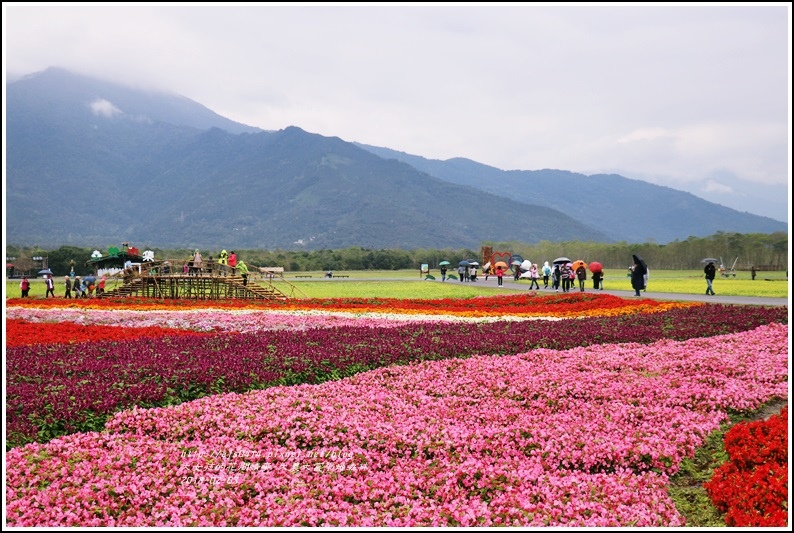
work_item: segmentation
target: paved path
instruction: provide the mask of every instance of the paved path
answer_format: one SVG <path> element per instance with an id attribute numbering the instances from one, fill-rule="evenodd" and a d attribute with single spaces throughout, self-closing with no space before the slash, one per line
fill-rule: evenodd
<path id="1" fill-rule="evenodd" d="M 718 294 L 711 296 L 703 294 L 673 293 L 665 293 L 649 291 L 643 291 L 641 297 L 660 300 L 693 301 L 726 304 L 784 306 L 789 306 L 789 298 L 730 296 L 725 296 Z M 592 288 L 592 283 L 589 279 L 585 289 L 585 293 L 594 293 L 609 294 L 626 298 L 634 298 L 634 290 L 596 290 Z M 495 276 L 490 276 L 487 281 L 482 277 L 478 277 L 477 285 L 499 289 Z M 517 283 L 511 278 L 504 278 L 503 287 L 510 289 L 518 289 L 527 290 L 526 285 Z M 540 294 L 554 293 L 554 289 L 542 289 L 534 291 Z M 448 280 L 444 283 L 455 283 L 459 284 L 468 283 L 457 280 Z M 576 292 L 580 291 L 577 284 Z M 435 280 L 440 282 L 440 277 Z"/>

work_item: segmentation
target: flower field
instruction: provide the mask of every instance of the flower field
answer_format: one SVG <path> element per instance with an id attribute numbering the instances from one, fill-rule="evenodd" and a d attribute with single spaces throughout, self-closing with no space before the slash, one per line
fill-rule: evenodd
<path id="1" fill-rule="evenodd" d="M 666 490 L 671 475 L 732 412 L 749 412 L 776 398 L 788 398 L 788 325 L 786 308 L 667 302 L 586 293 L 536 296 L 524 293 L 459 299 L 321 298 L 278 302 L 20 299 L 6 300 L 6 524 L 10 526 L 653 526 L 666 527 L 686 525 Z"/>

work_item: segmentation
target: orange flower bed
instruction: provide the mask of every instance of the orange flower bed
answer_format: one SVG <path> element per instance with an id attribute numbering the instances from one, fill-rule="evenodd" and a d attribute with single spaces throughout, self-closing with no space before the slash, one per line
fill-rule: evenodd
<path id="1" fill-rule="evenodd" d="M 7 299 L 7 306 L 55 308 L 135 309 L 140 310 L 217 309 L 252 310 L 318 310 L 333 312 L 417 314 L 453 315 L 479 317 L 506 315 L 525 317 L 539 316 L 550 317 L 614 316 L 638 313 L 663 312 L 673 309 L 704 305 L 700 303 L 664 302 L 648 299 L 629 300 L 611 295 L 580 294 L 569 295 L 537 296 L 526 294 L 493 296 L 464 299 L 439 299 L 353 298 L 304 299 L 266 301 L 240 300 L 158 300 L 136 297 L 112 299 L 69 300 L 59 299 Z"/>

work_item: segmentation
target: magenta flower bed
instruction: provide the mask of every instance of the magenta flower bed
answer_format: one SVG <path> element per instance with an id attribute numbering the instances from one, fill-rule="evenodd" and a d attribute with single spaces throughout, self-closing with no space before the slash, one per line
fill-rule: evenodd
<path id="1" fill-rule="evenodd" d="M 335 327 L 306 313 L 291 317 L 283 314 L 230 311 L 137 312 L 71 309 L 13 309 L 13 317 L 33 321 L 59 320 L 70 318 L 86 325 L 128 322 L 140 327 L 158 326 L 227 331 L 208 338 L 170 337 L 129 341 L 11 347 L 7 348 L 6 387 L 7 447 L 34 441 L 42 442 L 78 431 L 101 430 L 108 416 L 121 409 L 170 405 L 215 393 L 247 391 L 280 384 L 317 383 L 384 366 L 427 360 L 466 357 L 479 354 L 515 354 L 538 348 L 563 349 L 600 343 L 637 342 L 648 343 L 665 338 L 685 339 L 713 335 L 715 328 L 730 332 L 747 330 L 762 324 L 787 321 L 786 309 L 736 305 L 726 317 L 724 306 L 698 306 L 658 313 L 552 321 L 438 323 L 429 321 L 406 323 L 383 319 L 346 319 Z"/>
<path id="2" fill-rule="evenodd" d="M 427 526 L 682 526 L 683 521 L 666 493 L 667 478 L 726 417 L 726 410 L 747 410 L 788 393 L 788 326 L 780 324 L 758 326 L 739 333 L 677 341 L 590 345 L 586 332 L 608 338 L 624 331 L 646 340 L 644 327 L 629 328 L 630 318 L 625 317 L 592 331 L 593 320 L 552 323 L 558 328 L 545 342 L 570 336 L 586 347 L 525 349 L 516 355 L 483 355 L 516 349 L 532 329 L 516 330 L 503 322 L 468 336 L 494 335 L 478 347 L 473 339 L 463 343 L 471 358 L 416 362 L 383 368 L 320 384 L 277 387 L 241 394 L 220 394 L 170 407 L 117 412 L 102 433 L 82 433 L 10 450 L 7 455 L 7 525 L 14 526 Z M 407 328 L 369 331 L 369 341 L 360 340 L 360 332 L 342 329 L 345 345 L 358 338 L 369 352 L 377 344 L 419 353 L 433 340 L 428 330 Z M 268 353 L 257 335 L 239 335 L 216 338 L 204 358 L 237 352 Z M 328 341 L 319 336 L 314 350 L 328 355 Z M 680 330 L 692 330 L 682 320 Z"/>

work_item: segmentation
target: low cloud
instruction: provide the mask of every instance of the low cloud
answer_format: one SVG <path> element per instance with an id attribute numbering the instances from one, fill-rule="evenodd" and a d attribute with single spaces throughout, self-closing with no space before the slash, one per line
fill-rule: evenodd
<path id="1" fill-rule="evenodd" d="M 712 180 L 708 180 L 702 188 L 703 192 L 707 193 L 734 194 L 734 189 L 727 185 L 722 184 Z"/>
<path id="2" fill-rule="evenodd" d="M 104 99 L 98 99 L 89 104 L 89 106 L 94 115 L 100 116 L 108 118 L 112 118 L 117 115 L 123 114 L 123 112 L 112 103 Z"/>

